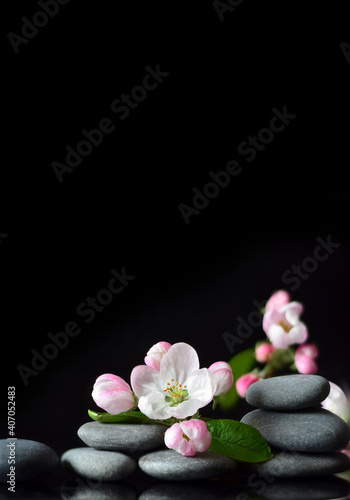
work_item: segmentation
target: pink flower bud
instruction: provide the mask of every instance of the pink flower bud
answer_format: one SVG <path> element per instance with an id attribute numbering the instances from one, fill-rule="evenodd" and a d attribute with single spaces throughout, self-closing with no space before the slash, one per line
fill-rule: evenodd
<path id="1" fill-rule="evenodd" d="M 254 383 L 260 380 L 262 380 L 261 379 L 252 373 L 248 373 L 238 378 L 236 382 L 236 388 L 237 392 L 241 398 L 245 398 L 248 388 Z"/>
<path id="2" fill-rule="evenodd" d="M 168 351 L 170 349 L 171 345 L 170 343 L 163 341 L 156 343 L 151 348 L 147 353 L 146 357 L 144 359 L 146 365 L 159 371 L 160 369 L 160 364 L 163 357 Z"/>
<path id="3" fill-rule="evenodd" d="M 266 363 L 271 360 L 273 353 L 276 349 L 272 344 L 266 342 L 259 345 L 255 350 L 255 356 L 258 362 L 262 363 Z"/>
<path id="4" fill-rule="evenodd" d="M 197 452 L 203 452 L 209 449 L 211 445 L 212 437 L 205 422 L 198 419 L 193 419 L 173 424 L 165 433 L 164 441 L 167 447 L 175 450 L 180 454 L 186 456 L 195 456 Z"/>
<path id="5" fill-rule="evenodd" d="M 232 370 L 229 364 L 226 362 L 218 361 L 220 362 L 216 362 L 209 367 L 209 371 L 212 373 L 212 377 L 214 384 L 214 396 L 219 396 L 217 395 L 225 394 L 229 391 L 232 386 L 233 382 L 233 377 Z"/>
<path id="6" fill-rule="evenodd" d="M 316 362 L 310 357 L 305 354 L 300 354 L 302 353 L 297 354 L 296 352 L 295 357 L 295 364 L 297 369 L 299 373 L 304 374 L 314 374 L 318 371 L 318 366 Z"/>
<path id="7" fill-rule="evenodd" d="M 109 413 L 115 415 L 132 409 L 136 403 L 134 395 L 129 385 L 120 377 L 113 374 L 103 374 L 97 378 L 93 387 L 92 397 L 97 405 Z"/>
<path id="8" fill-rule="evenodd" d="M 301 346 L 300 344 L 296 350 L 296 354 L 299 355 L 305 355 L 312 359 L 316 359 L 318 356 L 319 352 L 317 347 L 313 344 L 302 344 Z"/>
<path id="9" fill-rule="evenodd" d="M 271 310 L 277 310 L 282 306 L 290 302 L 290 295 L 287 291 L 283 290 L 279 290 L 272 294 L 272 295 L 266 304 L 266 311 Z"/>

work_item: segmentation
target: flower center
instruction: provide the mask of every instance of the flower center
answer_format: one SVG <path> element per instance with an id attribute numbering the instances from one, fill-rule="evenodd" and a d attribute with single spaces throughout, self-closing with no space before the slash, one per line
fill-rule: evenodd
<path id="1" fill-rule="evenodd" d="M 278 323 L 283 329 L 286 333 L 290 333 L 288 332 L 292 329 L 292 325 L 287 322 L 286 322 L 282 320 L 281 319 Z"/>
<path id="2" fill-rule="evenodd" d="M 187 398 L 188 394 L 187 386 L 181 384 L 173 379 L 171 379 L 171 382 L 167 382 L 167 387 L 162 391 L 167 394 L 165 394 L 165 398 L 166 402 L 170 403 L 170 406 L 176 406 L 182 402 Z"/>

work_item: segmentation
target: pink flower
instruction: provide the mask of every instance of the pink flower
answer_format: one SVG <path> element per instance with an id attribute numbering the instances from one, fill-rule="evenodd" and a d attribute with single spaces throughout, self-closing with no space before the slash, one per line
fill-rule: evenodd
<path id="1" fill-rule="evenodd" d="M 229 364 L 226 362 L 219 361 L 211 365 L 208 369 L 212 374 L 212 378 L 214 382 L 215 389 L 214 390 L 214 396 L 219 396 L 217 395 L 225 394 L 229 391 L 232 386 L 233 382 L 233 377 L 232 370 Z"/>
<path id="2" fill-rule="evenodd" d="M 167 342 L 163 341 L 156 343 L 151 348 L 147 353 L 146 357 L 144 359 L 146 365 L 158 370 L 160 369 L 160 364 L 163 357 L 168 351 L 171 346 L 171 344 Z"/>
<path id="3" fill-rule="evenodd" d="M 306 341 L 308 334 L 305 324 L 300 321 L 299 318 L 303 310 L 302 304 L 298 302 L 291 302 L 281 306 L 277 309 L 270 309 L 265 312 L 263 319 L 263 328 L 271 343 L 277 348 L 286 348 L 290 345 L 295 344 L 300 344 Z"/>
<path id="4" fill-rule="evenodd" d="M 241 398 L 245 398 L 248 388 L 254 383 L 262 379 L 252 373 L 248 373 L 238 378 L 236 382 L 236 388 L 237 392 Z"/>
<path id="5" fill-rule="evenodd" d="M 315 361 L 318 355 L 318 350 L 316 346 L 312 344 L 304 344 L 299 346 L 296 350 L 295 357 L 295 364 L 299 373 L 306 374 L 315 374 L 318 369 L 317 363 Z"/>
<path id="6" fill-rule="evenodd" d="M 199 368 L 199 361 L 197 353 L 194 348 L 185 343 L 176 343 L 170 347 L 168 352 L 162 357 L 159 370 L 146 365 L 135 366 L 131 374 L 131 385 L 135 394 L 139 398 L 138 405 L 141 412 L 152 419 L 167 419 L 171 417 L 182 419 L 194 415 L 198 410 L 212 401 L 215 387 L 211 374 L 207 368 Z"/>
<path id="7" fill-rule="evenodd" d="M 266 304 L 266 311 L 271 310 L 277 310 L 282 306 L 290 302 L 290 295 L 287 291 L 283 290 L 279 290 L 272 294 L 272 295 Z"/>
<path id="8" fill-rule="evenodd" d="M 103 374 L 97 378 L 93 387 L 92 397 L 98 406 L 110 413 L 114 415 L 127 411 L 135 407 L 136 403 L 134 395 L 129 385 L 120 377 L 113 374 Z"/>
<path id="9" fill-rule="evenodd" d="M 276 351 L 276 347 L 269 343 L 265 342 L 261 344 L 255 349 L 255 356 L 258 362 L 262 363 L 266 363 L 271 360 L 274 351 Z"/>
<path id="10" fill-rule="evenodd" d="M 165 433 L 165 443 L 168 448 L 176 450 L 180 454 L 186 456 L 195 456 L 197 452 L 203 452 L 209 449 L 211 445 L 212 437 L 205 422 L 198 419 L 193 419 L 173 424 Z"/>

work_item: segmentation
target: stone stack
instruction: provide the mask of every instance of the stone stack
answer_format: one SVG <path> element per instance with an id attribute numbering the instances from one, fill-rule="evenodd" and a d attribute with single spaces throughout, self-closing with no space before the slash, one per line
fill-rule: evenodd
<path id="1" fill-rule="evenodd" d="M 136 424 L 119 424 L 95 422 L 89 422 L 82 425 L 78 430 L 78 436 L 88 446 L 71 449 L 65 452 L 61 458 L 61 464 L 68 471 L 92 480 L 103 481 L 116 481 L 124 479 L 136 471 L 138 457 L 148 451 L 164 446 L 164 426 L 159 424 L 140 425 Z"/>
<path id="2" fill-rule="evenodd" d="M 146 474 L 159 479 L 178 481 L 215 477 L 227 474 L 236 469 L 236 462 L 224 456 L 207 451 L 208 452 L 198 454 L 194 457 L 185 457 L 172 450 L 166 448 L 164 442 L 164 435 L 166 427 L 160 424 L 125 424 L 90 422 L 81 426 L 78 430 L 78 436 L 88 446 L 71 449 L 65 452 L 61 458 L 61 463 L 64 468 L 72 473 L 92 480 L 103 481 L 116 481 L 124 479 L 134 473 L 138 466 Z"/>
<path id="3" fill-rule="evenodd" d="M 346 422 L 335 414 L 322 408 L 320 404 L 328 395 L 330 391 L 330 383 L 324 378 L 317 375 L 303 375 L 299 374 L 276 377 L 262 380 L 251 385 L 248 390 L 246 396 L 247 403 L 259 409 L 250 412 L 243 417 L 241 421 L 256 428 L 268 442 L 274 455 L 272 459 L 255 466 L 259 473 L 281 478 L 335 474 L 350 469 L 350 459 L 343 453 L 339 451 L 346 446 L 350 439 L 350 429 Z"/>

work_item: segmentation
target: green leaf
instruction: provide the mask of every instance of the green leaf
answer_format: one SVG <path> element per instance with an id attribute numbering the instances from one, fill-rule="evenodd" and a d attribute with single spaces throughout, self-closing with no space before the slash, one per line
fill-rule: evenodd
<path id="1" fill-rule="evenodd" d="M 224 455 L 232 459 L 253 463 L 265 461 L 273 457 L 268 444 L 259 431 L 249 425 L 237 421 L 226 419 L 220 419 L 218 420 L 208 420 L 207 425 L 209 430 L 212 435 L 212 442 L 210 451 Z"/>
<path id="2" fill-rule="evenodd" d="M 233 384 L 230 390 L 225 394 L 218 396 L 217 400 L 220 407 L 222 411 L 228 411 L 235 407 L 239 401 L 240 398 L 236 390 L 236 382 L 239 377 L 251 371 L 255 364 L 256 360 L 254 355 L 255 349 L 253 348 L 249 348 L 235 355 L 229 362 L 230 367 L 231 366 L 234 378 Z"/>
<path id="3" fill-rule="evenodd" d="M 89 416 L 94 420 L 99 422 L 110 423 L 122 423 L 145 424 L 152 424 L 156 423 L 155 421 L 150 419 L 142 413 L 138 411 L 134 411 L 124 412 L 117 415 L 113 415 L 107 412 L 102 412 L 104 413 L 88 410 Z"/>

